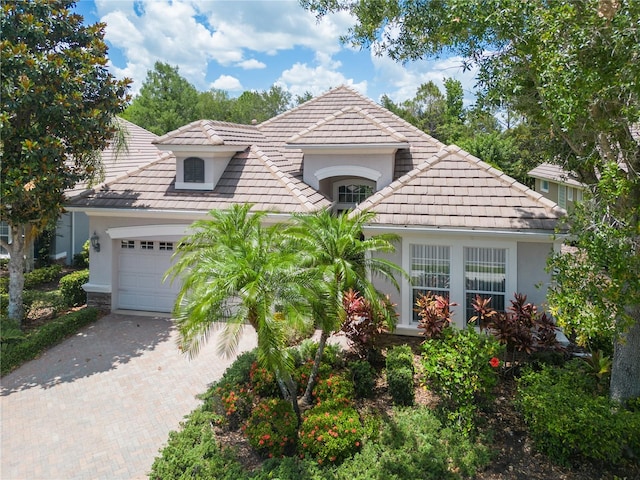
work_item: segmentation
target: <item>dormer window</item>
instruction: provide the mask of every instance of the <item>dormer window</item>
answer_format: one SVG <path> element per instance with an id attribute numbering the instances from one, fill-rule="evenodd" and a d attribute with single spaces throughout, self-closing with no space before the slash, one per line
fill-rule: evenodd
<path id="1" fill-rule="evenodd" d="M 354 178 L 350 179 L 337 181 L 333 184 L 333 197 L 335 204 L 335 211 L 340 212 L 352 209 L 372 195 L 375 191 L 375 182 L 360 178 Z"/>
<path id="2" fill-rule="evenodd" d="M 203 159 L 196 157 L 190 157 L 185 159 L 183 164 L 184 172 L 184 183 L 204 183 L 205 179 L 205 163 Z"/>

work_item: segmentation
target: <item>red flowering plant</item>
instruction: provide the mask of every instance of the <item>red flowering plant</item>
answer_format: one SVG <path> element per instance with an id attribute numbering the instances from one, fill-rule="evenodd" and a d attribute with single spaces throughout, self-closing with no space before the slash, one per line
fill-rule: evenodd
<path id="1" fill-rule="evenodd" d="M 500 365 L 500 360 L 496 357 L 492 357 L 489 362 L 490 366 L 494 368 L 498 368 Z"/>
<path id="2" fill-rule="evenodd" d="M 364 433 L 364 429 L 360 421 L 358 413 L 353 407 L 348 407 L 332 401 L 326 401 L 304 413 L 302 424 L 299 433 L 299 450 L 302 456 L 306 456 L 314 459 L 319 463 L 339 463 L 359 451 Z"/>
<path id="3" fill-rule="evenodd" d="M 422 334 L 426 339 L 441 338 L 445 329 L 449 328 L 452 322 L 452 316 L 451 307 L 458 305 L 450 302 L 448 298 L 428 292 L 427 294 L 419 294 L 416 300 L 416 304 L 417 308 L 415 310 L 420 318 L 418 328 L 422 330 Z"/>
<path id="4" fill-rule="evenodd" d="M 313 395 L 318 403 L 330 400 L 346 406 L 350 405 L 355 395 L 353 382 L 348 372 L 343 372 L 339 373 L 330 373 L 327 379 L 320 378 L 313 391 Z"/>
<path id="5" fill-rule="evenodd" d="M 214 408 L 218 413 L 223 414 L 226 418 L 229 429 L 236 430 L 249 414 L 253 400 L 253 395 L 248 385 L 228 384 L 226 383 L 221 386 L 217 387 L 215 391 Z"/>
<path id="6" fill-rule="evenodd" d="M 267 457 L 280 457 L 293 454 L 296 441 L 297 419 L 290 402 L 280 399 L 264 399 L 254 407 L 249 418 L 243 428 L 244 433 L 251 446 L 261 454 Z"/>
<path id="7" fill-rule="evenodd" d="M 251 386 L 255 394 L 264 397 L 276 397 L 280 395 L 280 390 L 276 381 L 274 374 L 265 368 L 259 365 L 257 361 L 252 363 L 250 371 L 250 380 Z"/>

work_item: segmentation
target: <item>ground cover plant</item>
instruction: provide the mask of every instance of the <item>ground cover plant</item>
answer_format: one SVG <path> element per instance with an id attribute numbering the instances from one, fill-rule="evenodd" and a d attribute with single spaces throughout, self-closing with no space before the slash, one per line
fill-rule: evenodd
<path id="1" fill-rule="evenodd" d="M 299 425 L 289 403 L 283 399 L 275 378 L 256 366 L 257 352 L 244 353 L 203 397 L 204 403 L 197 417 L 207 414 L 207 435 L 214 433 L 205 453 L 174 458 L 175 451 L 188 449 L 178 433 L 173 433 L 168 446 L 154 462 L 151 478 L 207 478 L 194 471 L 208 472 L 209 478 L 229 478 L 224 468 L 234 473 L 234 478 L 333 479 L 475 478 L 485 480 L 516 478 L 584 480 L 594 478 L 632 478 L 640 474 L 638 462 L 638 409 L 616 407 L 607 399 L 606 358 L 558 362 L 558 353 L 548 357 L 524 352 L 516 358 L 519 368 L 505 367 L 503 352 L 506 347 L 490 331 L 454 330 L 445 325 L 437 338 L 415 339 L 387 336 L 378 343 L 386 361 L 377 367 L 363 359 L 356 351 L 342 349 L 330 343 L 325 349 L 312 404 L 304 406 Z M 304 387 L 318 350 L 316 342 L 308 340 L 288 350 L 295 365 L 291 376 Z M 414 400 L 412 406 L 395 406 L 388 370 L 409 370 Z M 369 392 L 360 390 L 353 379 L 373 377 Z M 547 365 L 544 358 L 552 358 L 555 365 Z M 567 419 L 578 427 L 567 428 Z M 305 393 L 299 385 L 298 395 Z"/>

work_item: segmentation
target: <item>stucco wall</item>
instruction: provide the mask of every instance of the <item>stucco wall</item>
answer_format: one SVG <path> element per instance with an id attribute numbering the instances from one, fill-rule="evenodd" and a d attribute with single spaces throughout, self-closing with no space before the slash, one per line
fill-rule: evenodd
<path id="1" fill-rule="evenodd" d="M 527 294 L 528 301 L 537 305 L 541 310 L 546 302 L 546 294 L 550 279 L 550 274 L 545 271 L 546 264 L 546 260 L 553 247 L 553 243 L 518 242 L 518 292 Z"/>

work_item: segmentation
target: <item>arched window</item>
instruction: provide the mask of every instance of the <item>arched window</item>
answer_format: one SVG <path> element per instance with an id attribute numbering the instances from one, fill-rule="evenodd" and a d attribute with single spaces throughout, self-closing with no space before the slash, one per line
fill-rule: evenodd
<path id="1" fill-rule="evenodd" d="M 339 212 L 355 208 L 359 204 L 363 202 L 375 192 L 375 183 L 366 179 L 352 179 L 335 182 L 333 187 L 334 191 L 334 207 L 338 213 Z"/>
<path id="2" fill-rule="evenodd" d="M 185 159 L 183 163 L 184 175 L 184 183 L 204 183 L 205 171 L 205 167 L 204 160 L 200 158 L 194 157 L 190 157 Z"/>

